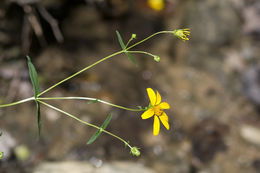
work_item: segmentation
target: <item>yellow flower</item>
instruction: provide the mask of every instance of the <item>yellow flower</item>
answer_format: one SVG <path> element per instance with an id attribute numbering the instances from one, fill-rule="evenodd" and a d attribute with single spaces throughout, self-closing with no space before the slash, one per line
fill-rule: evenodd
<path id="1" fill-rule="evenodd" d="M 164 7 L 164 0 L 147 0 L 148 6 L 154 10 L 157 11 L 161 11 Z"/>
<path id="2" fill-rule="evenodd" d="M 142 119 L 147 119 L 152 117 L 153 116 L 154 116 L 153 133 L 155 136 L 159 134 L 160 126 L 159 118 L 167 130 L 169 130 L 168 116 L 166 114 L 163 110 L 165 109 L 169 109 L 170 108 L 169 104 L 165 102 L 161 102 L 161 97 L 157 90 L 156 96 L 155 93 L 151 88 L 147 88 L 147 92 L 150 100 L 150 107 L 141 115 Z"/>
<path id="3" fill-rule="evenodd" d="M 190 40 L 189 39 L 187 36 L 191 35 L 189 34 L 191 33 L 189 28 L 185 28 L 187 29 L 177 29 L 173 31 L 173 34 L 177 37 L 181 39 L 185 42 L 186 40 Z"/>

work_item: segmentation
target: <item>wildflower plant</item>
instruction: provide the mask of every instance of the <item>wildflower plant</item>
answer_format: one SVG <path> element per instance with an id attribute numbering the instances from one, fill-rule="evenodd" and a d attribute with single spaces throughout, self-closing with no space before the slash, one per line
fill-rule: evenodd
<path id="1" fill-rule="evenodd" d="M 183 40 L 188 40 L 186 36 L 190 33 L 188 29 L 179 29 L 171 31 L 163 31 L 157 32 L 149 36 L 138 42 L 134 43 L 130 45 L 133 40 L 136 39 L 136 34 L 132 34 L 131 37 L 126 44 L 124 42 L 119 32 L 115 31 L 122 50 L 118 51 L 99 60 L 77 72 L 58 82 L 43 91 L 40 91 L 37 72 L 29 56 L 27 56 L 27 62 L 29 70 L 30 77 L 34 92 L 34 96 L 29 98 L 24 99 L 19 101 L 7 104 L 0 105 L 0 108 L 12 106 L 31 101 L 35 101 L 37 112 L 38 138 L 41 134 L 41 113 L 40 109 L 42 105 L 52 109 L 65 115 L 79 122 L 97 129 L 97 130 L 88 141 L 87 144 L 91 144 L 99 137 L 102 132 L 112 136 L 116 138 L 120 141 L 127 147 L 130 149 L 130 153 L 135 156 L 139 156 L 141 154 L 139 148 L 135 146 L 131 146 L 129 142 L 118 136 L 106 130 L 106 128 L 109 124 L 112 118 L 111 112 L 109 115 L 101 126 L 98 126 L 83 120 L 74 115 L 48 103 L 45 101 L 52 100 L 83 100 L 88 101 L 88 104 L 99 103 L 106 104 L 117 108 L 129 111 L 142 112 L 144 113 L 140 116 L 144 119 L 150 118 L 154 115 L 154 128 L 153 133 L 155 136 L 159 134 L 160 126 L 160 120 L 167 130 L 169 130 L 169 126 L 168 117 L 164 111 L 166 109 L 170 108 L 169 104 L 165 102 L 161 102 L 161 97 L 158 91 L 154 92 L 151 88 L 147 88 L 147 92 L 150 100 L 150 104 L 146 107 L 137 106 L 137 108 L 129 108 L 111 103 L 101 100 L 97 98 L 83 97 L 43 97 L 44 94 L 56 87 L 73 78 L 98 64 L 115 56 L 121 54 L 125 54 L 132 63 L 137 67 L 137 64 L 132 54 L 145 54 L 149 56 L 153 57 L 154 61 L 160 62 L 160 56 L 152 54 L 148 52 L 137 50 L 133 50 L 135 47 L 157 35 L 162 34 L 170 34 L 182 39 Z M 3 153 L 0 151 L 0 158 L 3 157 Z"/>

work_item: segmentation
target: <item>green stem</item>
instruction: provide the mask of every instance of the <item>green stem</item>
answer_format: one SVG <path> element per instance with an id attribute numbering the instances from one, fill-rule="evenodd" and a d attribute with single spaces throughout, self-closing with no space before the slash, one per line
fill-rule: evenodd
<path id="1" fill-rule="evenodd" d="M 53 109 L 70 117 L 77 121 L 79 121 L 79 122 L 84 124 L 95 128 L 99 130 L 103 130 L 101 131 L 104 132 L 116 138 L 121 141 L 125 144 L 131 149 L 132 148 L 125 140 L 114 134 L 110 132 L 106 131 L 106 130 L 99 127 L 90 123 L 84 121 L 71 114 L 60 109 L 51 105 L 46 103 L 47 102 L 40 101 L 38 97 L 37 101 L 48 107 Z"/>
<path id="2" fill-rule="evenodd" d="M 46 97 L 41 97 L 37 99 L 40 100 L 86 100 L 95 101 L 105 104 L 115 107 L 122 109 L 128 110 L 131 111 L 144 111 L 144 109 L 133 109 L 121 106 L 111 103 L 95 98 L 83 97 L 52 97 L 44 98 Z"/>
<path id="3" fill-rule="evenodd" d="M 108 56 L 88 66 L 79 71 L 72 75 L 66 78 L 55 84 L 43 91 L 44 92 L 39 93 L 37 97 L 38 97 L 49 91 L 57 86 L 74 77 L 90 68 L 112 57 L 122 53 L 138 45 L 159 34 L 166 34 L 173 33 L 173 31 L 162 31 L 155 33 L 140 41 L 127 48 L 124 50 L 119 51 Z"/>
<path id="4" fill-rule="evenodd" d="M 153 57 L 156 56 L 148 52 L 142 51 L 126 51 L 130 53 L 134 53 L 145 54 Z"/>
<path id="5" fill-rule="evenodd" d="M 125 46 L 127 49 L 127 47 L 132 40 L 134 39 L 132 38 L 131 37 Z"/>
<path id="6" fill-rule="evenodd" d="M 76 76 L 90 68 L 110 58 L 119 54 L 123 53 L 124 51 L 122 50 L 120 51 L 119 51 L 108 56 L 86 67 L 70 76 L 66 78 L 55 84 L 43 91 L 44 92 L 39 93 L 37 97 L 38 97 L 54 88 L 59 85 Z"/>
<path id="7" fill-rule="evenodd" d="M 128 50 L 142 43 L 155 36 L 161 34 L 173 34 L 173 31 L 162 31 L 155 33 L 140 41 L 136 43 L 131 46 L 130 46 L 124 50 Z"/>
<path id="8" fill-rule="evenodd" d="M 16 105 L 30 101 L 35 100 L 35 98 L 34 97 L 30 97 L 30 98 L 25 99 L 15 102 L 7 104 L 0 105 L 0 108 L 5 107 L 13 106 Z"/>

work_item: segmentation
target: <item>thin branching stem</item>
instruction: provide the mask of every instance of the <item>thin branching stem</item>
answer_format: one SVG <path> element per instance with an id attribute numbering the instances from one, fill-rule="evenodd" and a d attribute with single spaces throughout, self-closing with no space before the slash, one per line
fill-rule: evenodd
<path id="1" fill-rule="evenodd" d="M 85 100 L 94 101 L 109 105 L 115 107 L 122 109 L 128 110 L 131 111 L 144 111 L 144 109 L 135 109 L 129 108 L 122 106 L 107 102 L 108 101 L 101 100 L 96 98 L 84 97 L 41 97 L 37 99 L 40 100 Z"/>
<path id="2" fill-rule="evenodd" d="M 30 97 L 30 98 L 25 99 L 11 103 L 7 104 L 0 105 L 0 108 L 12 106 L 16 105 L 30 101 L 35 100 L 35 98 L 34 97 Z"/>
<path id="3" fill-rule="evenodd" d="M 102 130 L 102 132 L 106 133 L 116 138 L 121 141 L 131 149 L 132 148 L 128 142 L 116 135 L 110 132 L 105 130 L 106 129 L 102 129 L 102 128 L 87 122 L 82 120 L 71 114 L 58 108 L 47 103 L 39 100 L 37 99 L 38 102 L 48 107 L 57 111 L 70 117 L 71 118 L 72 118 L 77 121 L 79 121 L 79 122 L 84 124 L 90 126 L 99 130 Z"/>

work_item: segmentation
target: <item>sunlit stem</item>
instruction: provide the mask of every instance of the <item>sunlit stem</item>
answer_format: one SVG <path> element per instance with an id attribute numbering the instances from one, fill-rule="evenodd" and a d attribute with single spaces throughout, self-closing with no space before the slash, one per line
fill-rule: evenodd
<path id="1" fill-rule="evenodd" d="M 30 101 L 35 100 L 35 98 L 34 97 L 30 97 L 30 98 L 25 99 L 11 103 L 7 104 L 0 105 L 0 108 L 5 107 L 13 106 L 16 105 Z"/>
<path id="2" fill-rule="evenodd" d="M 142 51 L 126 51 L 130 53 L 134 53 L 145 54 L 153 57 L 156 56 L 148 52 Z"/>
<path id="3" fill-rule="evenodd" d="M 130 38 L 125 47 L 126 47 L 126 49 L 129 44 L 133 39 L 134 38 Z"/>
<path id="4" fill-rule="evenodd" d="M 129 108 L 122 106 L 107 102 L 106 101 L 95 98 L 85 97 L 46 97 L 46 98 L 44 97 L 40 98 L 42 97 L 38 98 L 38 100 L 85 100 L 94 101 L 109 105 L 115 107 L 122 109 L 124 109 L 130 111 L 144 111 L 144 109 L 135 109 Z"/>
<path id="5" fill-rule="evenodd" d="M 90 126 L 99 130 L 102 130 L 102 132 L 106 133 L 116 138 L 121 141 L 131 149 L 132 148 L 128 142 L 116 135 L 103 129 L 102 128 L 92 124 L 84 121 L 71 114 L 60 109 L 56 107 L 46 103 L 47 102 L 40 101 L 38 98 L 37 101 L 46 106 L 55 110 L 72 118 L 77 121 L 79 121 L 79 122 L 84 124 Z"/>
<path id="6" fill-rule="evenodd" d="M 96 65 L 110 58 L 119 54 L 123 53 L 124 51 L 122 50 L 105 57 L 106 58 L 103 58 L 100 60 L 86 67 L 79 71 L 68 77 L 53 85 L 39 94 L 38 93 L 38 97 L 54 88 L 59 85 L 78 75 L 83 72 Z"/>
<path id="7" fill-rule="evenodd" d="M 125 49 L 126 50 L 128 50 L 142 43 L 155 36 L 161 34 L 173 34 L 173 31 L 162 31 L 155 33 L 140 41 L 132 45 Z"/>
<path id="8" fill-rule="evenodd" d="M 53 85 L 45 90 L 39 94 L 38 94 L 37 98 L 38 97 L 49 91 L 59 85 L 63 83 L 76 76 L 92 67 L 108 59 L 124 52 L 127 51 L 132 48 L 142 43 L 155 36 L 159 34 L 173 34 L 173 31 L 162 31 L 155 33 L 140 41 L 125 49 L 114 53 L 110 55 L 105 57 L 98 61 L 86 67 L 70 76 Z M 129 42 L 131 40 L 130 38 Z"/>

